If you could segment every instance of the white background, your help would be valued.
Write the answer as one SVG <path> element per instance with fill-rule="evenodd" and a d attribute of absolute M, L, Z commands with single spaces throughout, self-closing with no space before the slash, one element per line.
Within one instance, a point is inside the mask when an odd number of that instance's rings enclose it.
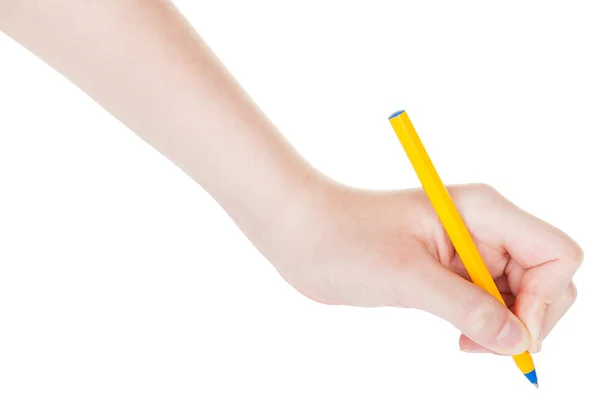
<path fill-rule="evenodd" d="M 587 258 L 576 276 L 579 300 L 546 341 L 541 354 L 535 356 L 541 388 L 535 391 L 507 358 L 459 353 L 458 332 L 437 318 L 410 310 L 330 307 L 314 303 L 296 293 L 256 251 L 204 190 L 105 112 L 69 82 L 5 36 L 0 35 L 0 404 L 7 404 L 412 404 L 448 402 L 501 404 L 560 403 L 597 404 L 598 322 L 598 207 L 600 74 L 598 13 L 593 1 L 548 2 L 382 1 L 360 2 L 194 1 L 175 2 L 257 102 L 300 152 L 324 173 L 353 186 L 388 189 L 419 186 L 416 178 L 386 118 L 393 111 L 406 108 L 445 183 L 488 182 L 522 207 L 566 231 L 582 245 Z"/>

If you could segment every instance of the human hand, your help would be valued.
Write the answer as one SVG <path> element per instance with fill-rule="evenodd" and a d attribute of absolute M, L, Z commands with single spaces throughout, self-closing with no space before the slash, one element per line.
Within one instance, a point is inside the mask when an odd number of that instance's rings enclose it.
<path fill-rule="evenodd" d="M 369 192 L 342 187 L 314 174 L 313 168 L 291 147 L 200 38 L 171 2 L 128 2 L 109 0 L 82 3 L 76 0 L 56 2 L 50 14 L 35 1 L 20 0 L 2 8 L 0 29 L 64 75 L 124 124 L 198 182 L 217 201 L 254 244 L 300 292 L 320 302 L 361 306 L 402 306 L 422 309 L 449 321 L 463 332 L 461 347 L 468 350 L 485 348 L 498 354 L 514 354 L 525 350 L 538 351 L 540 343 L 575 300 L 575 287 L 570 281 L 582 258 L 581 249 L 562 232 L 518 209 L 487 186 L 462 186 L 449 188 L 488 266 L 516 317 L 496 300 L 470 282 L 425 195 L 421 191 Z M 513 327 L 506 335 L 503 327 L 508 319 Z"/>
<path fill-rule="evenodd" d="M 540 350 L 542 341 L 576 300 L 576 291 L 572 278 L 583 259 L 582 249 L 563 232 L 518 208 L 488 185 L 467 185 L 447 187 L 506 303 L 510 310 L 485 291 L 471 283 L 463 266 L 425 194 L 420 190 L 392 192 L 371 192 L 318 182 L 318 186 L 307 192 L 315 196 L 314 203 L 296 222 L 289 220 L 279 230 L 279 247 L 267 255 L 285 279 L 303 294 L 316 301 L 328 304 L 370 307 L 383 306 L 409 307 L 426 311 L 448 321 L 462 332 L 459 342 L 461 350 L 472 352 L 490 352 L 503 355 L 519 354 L 526 350 L 534 353 Z"/>

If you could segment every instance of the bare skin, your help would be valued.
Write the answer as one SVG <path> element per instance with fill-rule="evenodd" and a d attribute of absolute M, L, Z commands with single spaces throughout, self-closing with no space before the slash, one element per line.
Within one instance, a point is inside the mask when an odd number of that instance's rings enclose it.
<path fill-rule="evenodd" d="M 581 248 L 563 232 L 516 207 L 490 187 L 483 185 L 462 185 L 449 188 L 487 264 L 512 311 L 468 281 L 466 273 L 425 195 L 419 190 L 377 192 L 351 188 L 329 179 L 308 164 L 284 138 L 233 78 L 169 0 L 24 0 L 16 1 L 0 0 L 0 29 L 81 88 L 110 113 L 182 169 L 210 193 L 257 248 L 299 292 L 319 302 L 336 305 L 410 307 L 433 313 L 461 330 L 459 345 L 462 350 L 508 355 L 539 351 L 543 340 L 572 305 L 577 295 L 572 278 L 584 258 Z"/>

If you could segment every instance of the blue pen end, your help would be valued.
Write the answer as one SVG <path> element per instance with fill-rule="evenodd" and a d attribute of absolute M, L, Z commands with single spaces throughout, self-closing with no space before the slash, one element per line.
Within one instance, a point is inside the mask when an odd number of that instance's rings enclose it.
<path fill-rule="evenodd" d="M 534 370 L 526 374 L 524 374 L 525 376 L 532 384 L 537 385 L 538 383 L 537 374 L 536 376 L 536 371 L 534 368 Z"/>
<path fill-rule="evenodd" d="M 401 110 L 397 111 L 390 115 L 388 119 L 391 119 L 396 117 L 402 114 L 406 110 Z"/>

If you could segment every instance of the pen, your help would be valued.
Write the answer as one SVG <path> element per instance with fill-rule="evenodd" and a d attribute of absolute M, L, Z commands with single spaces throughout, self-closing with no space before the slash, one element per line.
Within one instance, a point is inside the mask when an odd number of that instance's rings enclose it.
<path fill-rule="evenodd" d="M 478 250 L 461 217 L 419 138 L 406 112 L 402 110 L 390 115 L 389 120 L 425 191 L 463 264 L 473 283 L 484 289 L 506 306 L 504 301 Z M 531 354 L 526 352 L 513 356 L 513 360 L 519 369 L 532 384 L 539 388 L 535 367 Z"/>

